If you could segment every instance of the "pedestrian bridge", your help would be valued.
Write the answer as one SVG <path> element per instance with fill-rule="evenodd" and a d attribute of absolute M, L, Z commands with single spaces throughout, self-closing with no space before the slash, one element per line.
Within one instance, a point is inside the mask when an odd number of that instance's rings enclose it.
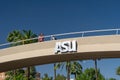
<path fill-rule="evenodd" d="M 84 34 L 83 33 L 81 37 L 76 37 L 64 38 L 56 40 L 52 40 L 48 41 L 34 43 L 12 47 L 0 49 L 0 72 L 24 67 L 36 65 L 40 65 L 45 64 L 59 62 L 63 61 L 78 60 L 98 59 L 113 58 L 120 58 L 120 36 L 118 32 L 118 29 L 111 29 L 116 32 L 115 33 L 113 36 L 113 34 L 107 35 L 103 35 L 95 36 L 97 35 L 91 36 L 82 36 L 85 35 L 85 31 Z M 75 40 L 77 43 L 77 51 L 73 52 L 69 52 L 63 53 L 59 52 L 59 54 L 55 54 L 55 47 L 57 42 L 61 42 L 72 41 Z"/>

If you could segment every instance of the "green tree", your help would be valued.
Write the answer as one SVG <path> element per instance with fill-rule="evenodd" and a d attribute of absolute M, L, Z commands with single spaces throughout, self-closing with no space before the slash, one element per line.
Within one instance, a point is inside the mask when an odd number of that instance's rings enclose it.
<path fill-rule="evenodd" d="M 111 78 L 108 80 L 117 80 L 115 78 Z"/>
<path fill-rule="evenodd" d="M 16 72 L 16 74 L 14 74 L 14 71 L 10 70 L 12 71 L 5 72 L 7 73 L 4 75 L 8 76 L 4 79 L 6 80 L 26 80 L 25 76 L 24 78 L 24 73 L 25 73 L 23 69 L 17 69 L 15 70 Z"/>
<path fill-rule="evenodd" d="M 37 42 L 37 39 L 29 40 L 25 41 L 23 40 L 34 38 L 38 36 L 35 34 L 30 30 L 26 31 L 28 30 L 23 30 L 22 34 L 22 38 L 23 42 L 21 43 L 26 44 Z M 34 78 L 34 76 L 34 75 L 32 75 L 31 74 L 30 69 L 34 67 L 27 67 L 26 71 L 27 69 L 26 73 L 27 71 L 26 77 L 27 75 L 27 80 L 31 80 L 29 79 Z M 30 77 L 32 76 L 33 76 L 33 77 Z"/>
<path fill-rule="evenodd" d="M 82 73 L 82 67 L 79 62 L 75 61 L 71 64 L 71 66 L 70 71 L 71 69 L 71 74 L 75 75 L 75 80 L 76 78 L 76 77 Z"/>
<path fill-rule="evenodd" d="M 66 80 L 66 77 L 63 75 L 57 74 L 59 75 L 57 75 L 55 80 Z"/>
<path fill-rule="evenodd" d="M 7 39 L 8 42 L 15 42 L 10 45 L 13 46 L 21 45 L 21 42 L 17 42 L 21 40 L 22 40 L 22 35 L 20 31 L 18 30 L 14 30 L 8 34 Z M 15 43 L 16 42 L 18 43 Z"/>
<path fill-rule="evenodd" d="M 14 42 L 14 43 L 10 45 L 12 46 L 20 45 L 27 44 L 37 42 L 37 39 L 27 40 L 25 39 L 29 39 L 37 37 L 36 33 L 35 35 L 31 30 L 25 30 L 21 31 L 17 30 L 14 30 L 8 34 L 7 39 L 8 42 Z M 15 44 L 15 42 L 16 42 L 16 43 Z"/>
<path fill-rule="evenodd" d="M 87 69 L 89 68 L 85 69 L 83 73 L 81 75 L 77 76 L 76 80 L 96 80 L 96 78 L 95 69 L 93 68 Z M 105 80 L 104 76 L 101 74 L 99 70 L 97 70 L 98 74 L 97 72 L 98 76 L 98 80 Z"/>
<path fill-rule="evenodd" d="M 14 30 L 8 34 L 7 41 L 10 42 L 16 42 L 20 40 L 21 40 L 21 35 L 20 31 L 16 30 Z M 18 72 L 22 69 L 18 70 L 20 69 L 15 69 L 17 70 L 13 70 L 6 72 L 7 77 L 6 80 L 17 80 L 15 79 L 19 76 L 20 77 L 17 73 L 18 73 L 22 76 L 23 73 Z M 20 42 L 18 43 L 13 43 L 9 46 L 16 46 L 22 44 Z"/>
<path fill-rule="evenodd" d="M 116 71 L 116 74 L 120 76 L 120 66 L 119 66 Z"/>
<path fill-rule="evenodd" d="M 82 71 L 82 67 L 79 62 L 75 61 L 66 61 L 68 62 L 57 63 L 55 67 L 55 69 L 61 69 L 59 68 L 63 69 L 64 65 L 66 67 L 67 75 L 67 80 L 70 80 L 70 75 L 73 74 L 74 74 L 76 77 L 78 73 L 79 75 Z"/>
<path fill-rule="evenodd" d="M 38 36 L 35 34 L 30 30 L 24 30 L 21 32 L 18 30 L 14 30 L 8 34 L 7 41 L 10 42 L 14 42 L 14 43 L 10 45 L 13 46 L 14 46 L 27 44 L 37 42 L 37 39 L 33 39 L 31 40 L 31 38 L 34 38 Z M 26 71 L 27 69 L 26 73 L 28 74 L 26 74 L 27 78 L 27 80 L 30 80 L 30 67 L 27 67 Z M 30 39 L 30 40 L 26 40 L 26 39 Z M 22 40 L 22 41 L 21 42 L 21 40 Z M 16 42 L 16 43 L 15 44 L 15 42 Z M 16 71 L 15 70 L 15 72 L 16 72 Z M 33 76 L 33 75 L 32 74 L 32 76 Z"/>
<path fill-rule="evenodd" d="M 36 75 L 36 70 L 34 66 L 29 67 L 29 69 L 28 68 L 25 70 L 25 74 L 27 76 L 27 80 L 28 80 L 28 76 L 29 76 L 29 80 L 34 80 L 35 79 L 35 75 Z M 28 71 L 29 71 L 29 74 L 28 74 Z M 28 69 L 28 70 L 27 69 Z"/>
<path fill-rule="evenodd" d="M 28 44 L 33 43 L 38 41 L 38 39 L 31 39 L 32 38 L 36 38 L 38 36 L 35 34 L 30 30 L 23 30 L 22 32 L 22 36 L 23 44 Z M 28 39 L 30 40 L 25 41 L 23 41 L 27 39 Z"/>
<path fill-rule="evenodd" d="M 34 38 L 38 36 L 35 34 L 30 30 L 26 31 L 28 30 L 23 30 L 22 34 L 22 38 L 23 42 L 21 43 L 26 44 L 37 42 L 36 38 L 35 40 L 29 40 L 25 41 L 23 40 Z M 30 72 L 31 68 L 34 68 L 32 67 L 27 67 L 26 71 L 27 69 L 26 73 L 27 71 L 26 77 L 27 75 L 27 80 L 31 80 L 29 79 L 34 78 L 35 74 L 33 75 L 32 76 L 34 77 L 31 77 L 31 70 Z"/>
<path fill-rule="evenodd" d="M 52 77 L 49 77 L 48 74 L 44 74 L 44 78 L 43 76 L 42 80 L 52 80 Z"/>

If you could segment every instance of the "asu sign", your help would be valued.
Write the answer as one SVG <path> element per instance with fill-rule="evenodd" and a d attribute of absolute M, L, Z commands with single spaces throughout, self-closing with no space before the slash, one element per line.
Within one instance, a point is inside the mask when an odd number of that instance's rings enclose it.
<path fill-rule="evenodd" d="M 71 52 L 76 52 L 77 50 L 77 41 L 75 40 L 71 41 L 67 41 L 61 42 L 56 42 L 55 49 L 55 53 L 60 53 L 58 52 L 62 53 Z"/>

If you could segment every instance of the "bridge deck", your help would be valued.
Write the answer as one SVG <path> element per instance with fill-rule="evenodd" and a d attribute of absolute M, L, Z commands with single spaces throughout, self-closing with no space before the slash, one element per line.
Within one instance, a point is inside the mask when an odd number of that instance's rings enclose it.
<path fill-rule="evenodd" d="M 61 61 L 78 60 L 94 59 L 109 58 L 120 58 L 120 36 L 118 35 L 108 35 L 110 36 L 106 36 L 82 37 L 72 38 L 57 40 L 42 42 L 35 43 L 31 44 L 24 45 L 13 47 L 2 49 L 0 51 L 0 72 L 9 70 L 23 67 L 36 65 L 40 65 L 44 64 L 53 63 Z M 56 42 L 71 41 L 76 39 L 78 46 L 77 52 L 72 53 L 56 54 L 55 55 L 54 50 Z"/>

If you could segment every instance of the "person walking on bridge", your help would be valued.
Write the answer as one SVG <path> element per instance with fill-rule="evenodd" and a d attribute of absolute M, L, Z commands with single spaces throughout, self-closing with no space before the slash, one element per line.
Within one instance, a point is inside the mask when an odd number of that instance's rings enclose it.
<path fill-rule="evenodd" d="M 51 40 L 56 40 L 55 36 L 51 35 Z"/>
<path fill-rule="evenodd" d="M 38 42 L 43 42 L 44 41 L 44 37 L 43 33 L 40 33 L 40 34 L 38 38 Z"/>

